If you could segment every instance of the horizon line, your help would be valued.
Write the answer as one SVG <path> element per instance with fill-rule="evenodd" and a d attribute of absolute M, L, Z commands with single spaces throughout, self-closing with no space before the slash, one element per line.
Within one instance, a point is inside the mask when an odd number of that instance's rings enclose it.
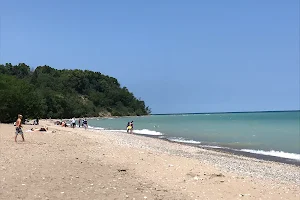
<path fill-rule="evenodd" d="M 236 111 L 214 112 L 203 112 L 187 113 L 163 113 L 149 114 L 152 115 L 174 115 L 191 114 L 222 114 L 239 113 L 260 113 L 277 112 L 299 112 L 300 110 L 278 110 L 272 111 L 265 110 L 261 111 Z"/>

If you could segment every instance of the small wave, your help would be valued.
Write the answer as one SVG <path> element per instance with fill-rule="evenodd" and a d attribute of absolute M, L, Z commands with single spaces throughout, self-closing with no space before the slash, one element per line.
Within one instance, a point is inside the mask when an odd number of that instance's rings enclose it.
<path fill-rule="evenodd" d="M 141 129 L 143 130 L 133 130 L 133 133 L 147 135 L 164 135 L 160 132 L 154 131 L 146 129 Z"/>
<path fill-rule="evenodd" d="M 133 130 L 134 135 L 135 134 L 148 135 L 164 135 L 160 132 L 154 131 L 146 129 L 141 129 L 143 130 Z M 128 131 L 124 130 L 106 130 L 104 131 L 115 132 L 121 132 L 125 133 Z"/>
<path fill-rule="evenodd" d="M 119 132 L 126 133 L 128 131 L 124 130 L 118 130 L 108 129 L 104 129 L 105 131 L 110 132 Z"/>
<path fill-rule="evenodd" d="M 272 156 L 285 158 L 297 160 L 300 160 L 300 154 L 290 153 L 285 152 L 281 151 L 275 151 L 273 150 L 269 151 L 257 150 L 245 149 L 241 149 L 241 151 L 252 153 L 266 155 Z"/>
<path fill-rule="evenodd" d="M 169 142 L 170 141 L 181 143 L 195 144 L 199 144 L 202 142 L 191 140 L 187 140 L 183 138 L 168 138 Z"/>
<path fill-rule="evenodd" d="M 201 145 L 201 147 L 205 147 L 210 148 L 219 149 L 223 148 L 224 149 L 229 149 L 229 148 L 217 146 L 209 145 Z"/>
<path fill-rule="evenodd" d="M 104 130 L 104 128 L 100 127 L 98 127 L 88 126 L 89 129 L 100 130 Z"/>

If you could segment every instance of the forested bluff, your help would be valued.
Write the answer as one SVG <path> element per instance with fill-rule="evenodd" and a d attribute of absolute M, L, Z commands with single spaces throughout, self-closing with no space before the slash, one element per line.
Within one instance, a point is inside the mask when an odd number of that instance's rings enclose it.
<path fill-rule="evenodd" d="M 147 115 L 151 113 L 151 109 L 145 105 L 144 101 L 135 97 L 133 93 L 129 91 L 126 87 L 122 87 L 116 78 L 105 75 L 100 73 L 87 70 L 80 70 L 76 69 L 72 70 L 66 69 L 61 70 L 55 69 L 49 66 L 39 66 L 34 69 L 24 63 L 19 63 L 17 66 L 10 63 L 0 64 L 0 122 L 11 122 L 15 120 L 18 114 L 22 114 L 26 118 L 54 118 L 58 119 L 62 118 L 83 117 L 125 116 L 136 116 Z"/>

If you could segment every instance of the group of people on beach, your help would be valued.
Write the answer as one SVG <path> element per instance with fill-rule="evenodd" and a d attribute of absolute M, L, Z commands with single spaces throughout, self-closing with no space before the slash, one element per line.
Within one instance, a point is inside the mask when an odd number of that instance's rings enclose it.
<path fill-rule="evenodd" d="M 86 129 L 88 128 L 88 123 L 85 117 L 84 119 L 80 119 L 79 118 L 78 123 L 79 129 L 81 126 Z M 74 118 L 72 118 L 71 123 L 71 127 L 74 128 L 76 127 L 76 119 Z"/>
<path fill-rule="evenodd" d="M 23 143 L 25 141 L 23 132 L 22 127 L 22 121 L 23 117 L 20 113 L 18 116 L 18 118 L 14 124 L 14 126 L 16 126 L 15 138 L 15 142 L 17 142 L 17 137 L 19 134 L 22 138 Z M 88 127 L 88 123 L 86 119 L 86 118 L 82 119 L 79 119 L 79 121 L 78 126 L 81 127 L 81 126 L 85 128 L 86 130 Z M 31 128 L 30 131 L 39 131 L 44 132 L 48 131 L 48 127 L 42 127 L 40 128 Z M 53 124 L 60 125 L 63 127 L 68 127 L 66 121 L 57 121 Z M 76 121 L 74 117 L 73 119 L 72 117 L 70 126 L 73 128 L 77 127 L 76 126 Z M 39 120 L 38 119 L 34 121 L 33 125 L 35 125 L 39 124 Z"/>
<path fill-rule="evenodd" d="M 75 117 L 70 120 L 70 124 L 68 126 L 67 121 L 64 121 L 62 120 L 54 122 L 55 125 L 61 125 L 63 127 L 68 127 L 70 125 L 71 128 L 75 128 L 77 124 L 76 121 Z M 88 122 L 86 118 L 82 119 L 79 119 L 78 122 L 78 126 L 79 128 L 82 127 L 86 129 L 88 128 Z"/>
<path fill-rule="evenodd" d="M 16 128 L 15 142 L 17 142 L 17 136 L 20 135 L 21 135 L 23 143 L 25 141 L 24 136 L 22 129 L 22 120 L 23 116 L 20 114 L 19 113 L 17 121 L 13 124 L 17 127 Z M 85 128 L 86 130 L 88 127 L 88 123 L 86 119 L 86 118 L 82 119 L 79 119 L 78 122 L 78 126 L 81 127 L 81 126 Z M 133 121 L 129 122 L 128 122 L 126 127 L 127 131 L 127 133 L 133 134 L 133 127 L 134 129 Z M 55 123 L 56 125 L 60 125 L 63 127 L 68 127 L 66 121 L 56 121 Z M 35 128 L 29 129 L 32 131 L 47 131 L 48 129 L 47 127 L 43 127 L 41 128 Z M 71 125 L 70 123 L 71 128 L 75 128 L 76 126 L 76 119 L 74 118 L 71 119 Z"/>

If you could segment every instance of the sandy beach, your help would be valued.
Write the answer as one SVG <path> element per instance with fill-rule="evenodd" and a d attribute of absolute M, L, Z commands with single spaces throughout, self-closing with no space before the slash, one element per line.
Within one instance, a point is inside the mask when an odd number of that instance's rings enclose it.
<path fill-rule="evenodd" d="M 261 160 L 193 147 L 142 136 L 101 130 L 85 130 L 81 128 L 65 128 L 55 125 L 50 121 L 41 120 L 39 128 L 44 125 L 49 127 L 48 132 L 25 132 L 35 126 L 29 125 L 23 125 L 25 142 L 20 142 L 22 137 L 18 136 L 18 142 L 14 143 L 15 127 L 11 124 L 0 124 L 0 199 L 8 200 L 14 199 L 114 199 L 194 199 L 300 199 L 300 167 L 292 165 Z"/>

